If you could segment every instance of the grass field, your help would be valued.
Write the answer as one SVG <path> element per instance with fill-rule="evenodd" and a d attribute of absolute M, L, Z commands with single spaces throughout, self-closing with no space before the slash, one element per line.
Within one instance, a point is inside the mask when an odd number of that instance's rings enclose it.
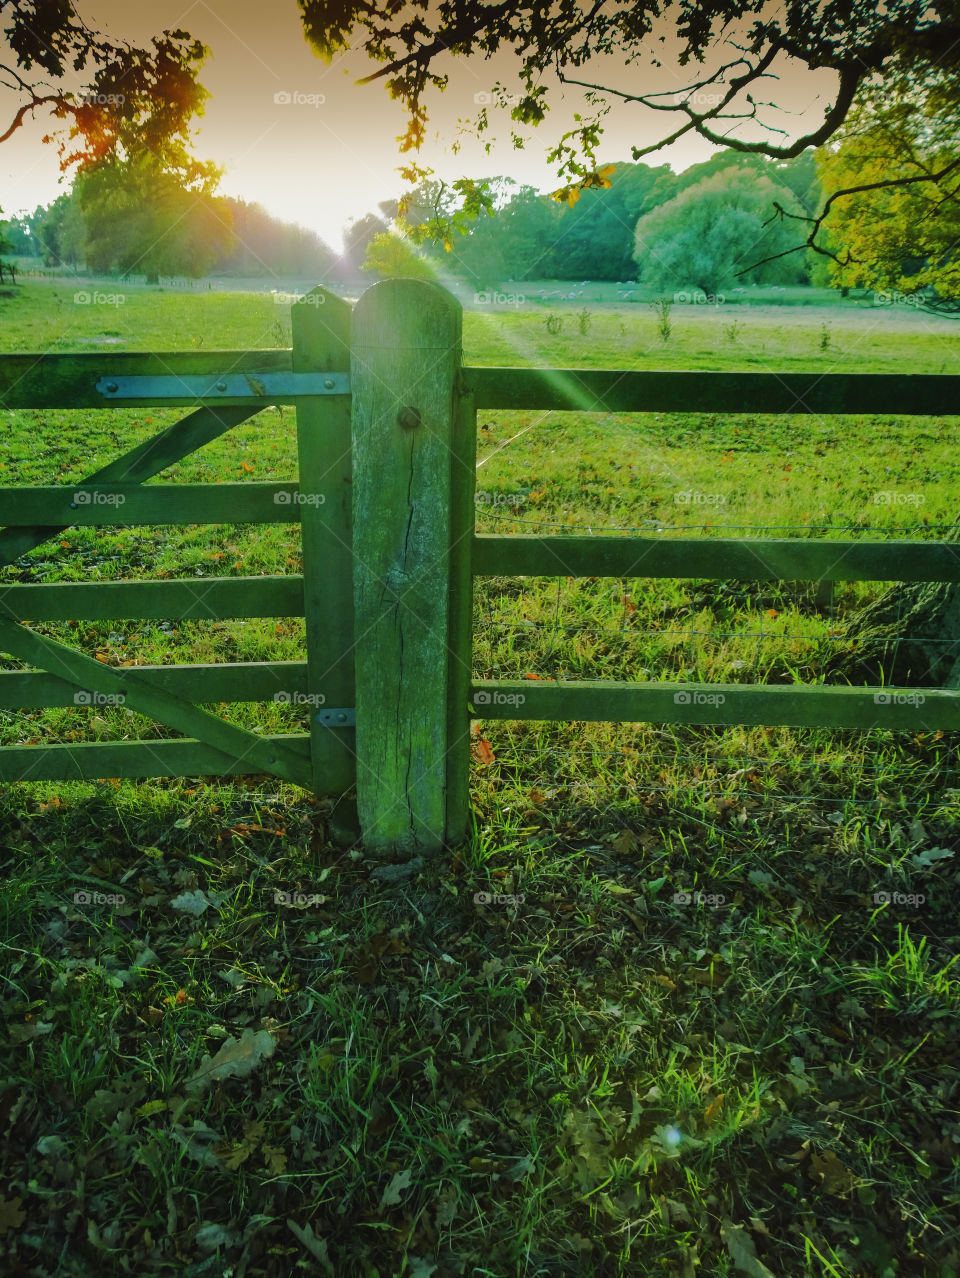
<path fill-rule="evenodd" d="M 478 721 L 472 777 L 473 835 L 436 864 L 396 881 L 328 838 L 332 803 L 266 778 L 9 785 L 0 794 L 5 1059 L 0 1077 L 0 1269 L 11 1274 L 478 1275 L 960 1275 L 960 984 L 957 977 L 960 799 L 957 734 Z M 479 418 L 477 529 L 485 531 L 633 528 L 662 535 L 932 536 L 955 520 L 960 489 L 959 419 L 483 412 Z M 816 683 L 850 613 L 884 583 L 838 583 L 831 599 L 811 584 L 492 578 L 476 582 L 474 675 Z M 650 306 L 557 304 L 465 314 L 465 363 L 570 367 L 960 372 L 960 325 L 902 308 L 674 306 L 667 341 Z M 118 303 L 74 304 L 72 287 L 44 281 L 0 299 L 0 350 L 230 349 L 289 345 L 289 309 L 262 295 L 128 291 Z M 0 582 L 277 574 L 301 568 L 295 528 L 240 525 L 184 528 L 72 529 L 0 573 Z M 4 413 L 0 484 L 71 483 L 184 414 L 159 410 Z M 115 665 L 302 658 L 303 623 L 288 620 L 35 625 Z M 268 410 L 158 478 L 158 483 L 295 479 L 294 412 Z M 169 736 L 168 729 L 114 707 L 0 715 L 0 744 Z M 306 730 L 295 706 L 207 707 L 262 732 Z M 77 892 L 123 895 L 123 901 L 76 903 Z M 320 899 L 302 906 L 276 904 L 276 892 Z"/>

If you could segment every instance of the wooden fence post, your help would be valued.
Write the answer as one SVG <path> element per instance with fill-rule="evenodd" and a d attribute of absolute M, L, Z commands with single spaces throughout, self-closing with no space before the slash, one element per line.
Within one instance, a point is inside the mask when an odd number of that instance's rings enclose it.
<path fill-rule="evenodd" d="M 296 401 L 301 542 L 302 546 L 307 667 L 306 692 L 310 700 L 311 749 L 314 794 L 338 795 L 351 788 L 355 779 L 353 726 L 326 726 L 319 717 L 326 710 L 354 709 L 353 622 L 350 398 L 316 396 Z M 294 373 L 344 372 L 349 366 L 350 305 L 319 286 L 291 306 L 292 366 Z M 339 823 L 346 838 L 356 818 L 348 813 Z"/>
<path fill-rule="evenodd" d="M 465 500 L 472 532 L 474 454 L 466 463 L 465 414 L 460 398 L 462 308 L 455 298 L 435 284 L 417 280 L 387 280 L 371 286 L 355 305 L 351 333 L 354 530 L 354 598 L 358 812 L 365 847 L 380 853 L 435 853 L 465 832 L 468 810 L 466 761 L 469 756 L 466 693 L 470 662 L 469 605 L 469 534 L 464 547 Z"/>

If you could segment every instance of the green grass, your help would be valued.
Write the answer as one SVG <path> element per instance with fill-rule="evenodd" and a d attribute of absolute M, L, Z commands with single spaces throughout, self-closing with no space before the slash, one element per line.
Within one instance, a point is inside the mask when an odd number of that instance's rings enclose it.
<path fill-rule="evenodd" d="M 957 734 L 481 721 L 472 775 L 473 829 L 464 845 L 400 883 L 384 882 L 371 860 L 330 840 L 335 804 L 263 777 L 5 786 L 0 798 L 2 997 L 6 1048 L 1 1080 L 0 1247 L 4 1272 L 389 1275 L 732 1274 L 746 1250 L 776 1275 L 959 1275 L 957 858 L 960 836 Z M 956 517 L 956 419 L 486 413 L 480 413 L 477 526 L 484 531 L 696 527 L 706 537 L 728 524 L 790 529 L 779 535 L 931 535 Z M 849 611 L 881 589 L 879 583 L 838 584 L 831 603 L 808 584 L 493 578 L 476 582 L 476 676 L 815 682 Z M 834 309 L 829 350 L 820 350 L 824 316 L 813 311 L 756 320 L 677 310 L 666 347 L 649 308 L 596 310 L 583 338 L 571 304 L 555 337 L 537 312 L 465 315 L 465 362 L 571 366 L 954 372 L 960 329 Z M 289 344 L 289 312 L 261 296 L 132 293 L 122 307 L 74 306 L 58 283 L 0 300 L 4 350 L 79 350 L 116 335 L 115 349 L 238 348 Z M 238 526 L 69 530 L 0 577 L 36 581 L 298 572 L 296 528 Z M 183 410 L 5 413 L 1 483 L 69 483 L 180 417 Z M 118 664 L 302 658 L 301 622 L 47 624 L 35 628 Z M 295 415 L 270 409 L 158 478 L 158 482 L 295 478 Z M 118 708 L 0 716 L 0 744 L 168 736 L 167 730 Z M 268 1031 L 273 1051 L 202 1091 L 187 1086 L 205 1059 L 247 1031 Z M 295 706 L 209 707 L 262 732 L 304 730 Z M 324 898 L 308 906 L 277 903 L 276 892 Z M 124 895 L 123 902 L 74 901 L 79 892 Z M 877 503 L 883 492 L 922 495 L 923 501 Z"/>

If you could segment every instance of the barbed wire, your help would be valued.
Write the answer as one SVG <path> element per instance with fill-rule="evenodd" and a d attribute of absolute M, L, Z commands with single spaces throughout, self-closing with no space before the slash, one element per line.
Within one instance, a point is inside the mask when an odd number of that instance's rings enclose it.
<path fill-rule="evenodd" d="M 945 531 L 956 527 L 956 523 L 934 524 L 922 523 L 897 526 L 864 525 L 855 520 L 848 524 L 814 525 L 810 524 L 790 525 L 734 523 L 672 524 L 652 519 L 644 521 L 644 525 L 604 525 L 593 523 L 581 525 L 550 521 L 535 521 L 521 516 L 503 515 L 491 512 L 484 514 L 487 519 L 499 522 L 517 523 L 532 527 L 562 528 L 577 533 L 592 535 L 592 530 L 615 532 L 648 533 L 652 528 L 657 531 L 676 531 L 730 529 L 749 529 L 762 531 L 845 532 L 849 531 L 882 532 Z"/>
<path fill-rule="evenodd" d="M 806 641 L 813 645 L 826 643 L 846 645 L 851 642 L 852 636 L 836 635 L 815 636 L 803 635 L 782 635 L 769 631 L 732 631 L 700 630 L 689 627 L 674 630 L 622 628 L 613 630 L 585 625 L 574 626 L 558 623 L 523 621 L 494 621 L 489 615 L 486 622 L 501 631 L 524 631 L 528 629 L 536 629 L 547 635 L 560 631 L 571 634 L 590 634 L 607 638 L 678 636 L 757 639 L 794 643 Z M 960 644 L 960 638 L 948 639 L 911 634 L 885 637 L 884 643 L 912 642 L 952 647 Z"/>

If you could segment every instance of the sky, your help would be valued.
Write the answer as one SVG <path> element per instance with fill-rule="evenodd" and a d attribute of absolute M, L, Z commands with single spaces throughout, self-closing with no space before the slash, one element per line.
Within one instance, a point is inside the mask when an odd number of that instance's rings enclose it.
<path fill-rule="evenodd" d="M 182 28 L 212 49 L 199 78 L 211 94 L 194 133 L 194 153 L 225 168 L 219 192 L 262 204 L 274 215 L 317 231 L 337 253 L 342 249 L 342 226 L 406 189 L 398 171 L 412 156 L 400 154 L 397 138 L 405 130 L 405 114 L 379 81 L 360 87 L 355 80 L 379 68 L 356 48 L 326 66 L 306 45 L 295 0 L 78 0 L 78 10 L 87 24 L 116 38 L 145 43 L 160 30 Z M 511 145 L 509 112 L 490 109 L 495 143 L 489 155 L 476 139 L 462 137 L 459 155 L 452 152 L 460 121 L 472 119 L 480 108 L 473 99 L 500 79 L 508 90 L 518 90 L 515 57 L 503 50 L 491 60 L 447 57 L 436 68 L 451 74 L 448 89 L 428 96 L 428 137 L 417 159 L 443 179 L 504 175 L 547 192 L 560 185 L 545 153 L 584 105 L 582 90 L 567 88 L 551 96 L 552 109 L 521 151 Z M 40 142 L 52 122 L 40 112 L 0 147 L 0 206 L 7 216 L 52 200 L 64 191 L 55 146 Z M 792 137 L 820 122 L 836 84 L 836 76 L 784 62 L 779 80 L 767 82 L 780 110 L 767 109 L 765 119 Z M 678 119 L 619 102 L 607 117 L 600 154 L 602 161 L 630 160 L 630 145 L 646 145 L 660 139 Z M 687 82 L 685 73 L 668 63 L 662 70 L 640 73 L 613 57 L 581 71 L 583 78 L 633 91 L 641 74 L 644 90 L 679 90 Z M 646 159 L 652 165 L 668 162 L 676 172 L 709 157 L 713 148 L 701 140 L 684 141 Z M 0 88 L 0 133 L 20 104 L 12 94 Z M 11 59 L 0 38 L 0 63 Z M 769 136 L 754 128 L 749 138 Z"/>

